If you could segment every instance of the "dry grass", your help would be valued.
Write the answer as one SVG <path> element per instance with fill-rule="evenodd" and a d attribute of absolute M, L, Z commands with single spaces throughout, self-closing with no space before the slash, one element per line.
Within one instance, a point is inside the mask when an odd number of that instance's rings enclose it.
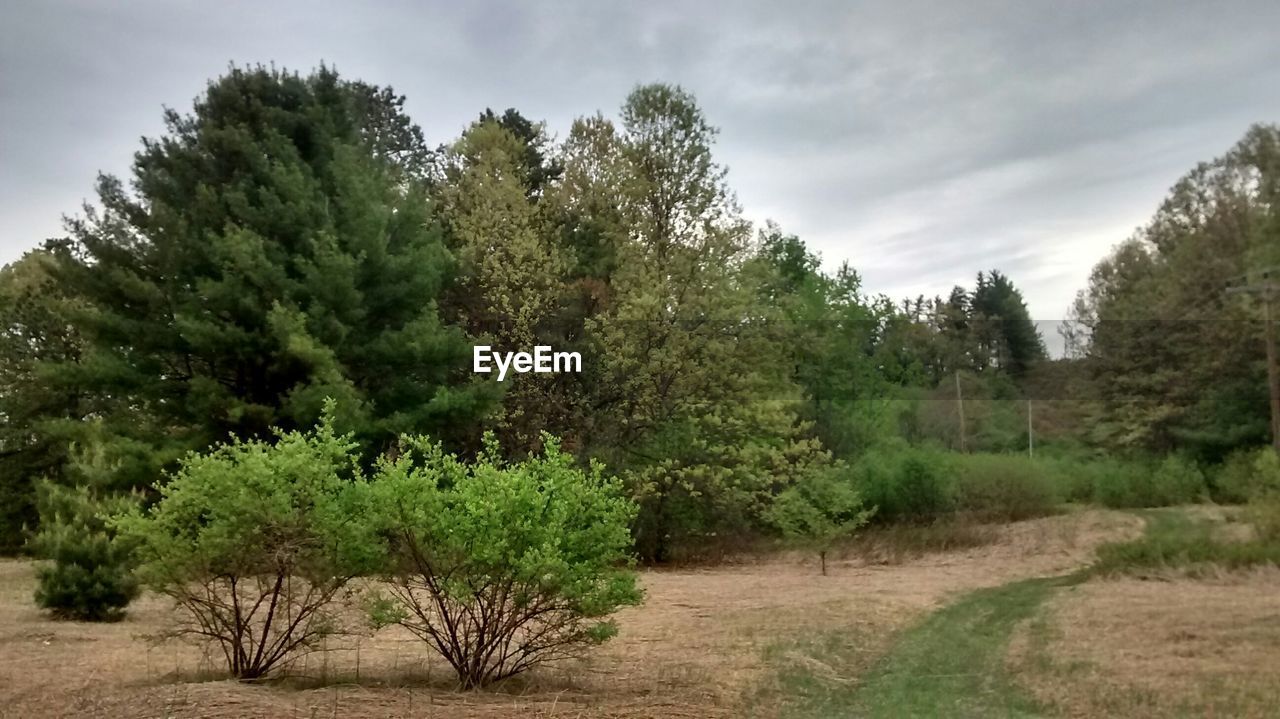
<path fill-rule="evenodd" d="M 1171 716 L 1274 716 L 1280 701 L 1280 570 L 1271 568 L 1192 579 L 1171 575 L 1163 581 L 1122 578 L 1094 581 L 1063 591 L 1051 601 L 1043 618 L 1021 627 L 1011 650 L 1011 663 L 1038 697 L 1070 716 L 1166 717 Z"/>
<path fill-rule="evenodd" d="M 166 602 L 150 595 L 131 606 L 128 619 L 111 625 L 51 622 L 31 604 L 32 564 L 13 560 L 0 562 L 0 717 L 549 717 L 725 717 L 742 715 L 745 702 L 756 701 L 768 669 L 762 659 L 764 648 L 798 632 L 847 628 L 874 652 L 894 631 L 957 594 L 1026 577 L 1062 574 L 1087 563 L 1098 543 L 1136 536 L 1141 523 L 1129 514 L 1090 511 L 997 527 L 992 543 L 955 552 L 925 555 L 887 567 L 854 557 L 830 564 L 831 577 L 819 577 L 815 559 L 792 554 L 732 567 L 642 572 L 646 604 L 620 613 L 621 634 L 584 662 L 549 668 L 490 692 L 464 694 L 451 689 L 451 677 L 411 637 L 390 630 L 375 636 L 339 641 L 295 666 L 292 678 L 255 687 L 219 679 L 217 661 L 194 647 L 172 642 L 150 646 L 143 637 L 163 631 L 173 619 Z M 769 714 L 768 707 L 754 706 L 756 714 Z"/>

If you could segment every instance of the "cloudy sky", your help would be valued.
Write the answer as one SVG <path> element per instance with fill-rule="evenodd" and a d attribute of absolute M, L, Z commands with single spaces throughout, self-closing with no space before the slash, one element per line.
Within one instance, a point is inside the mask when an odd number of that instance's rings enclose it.
<path fill-rule="evenodd" d="M 451 140 L 481 109 L 515 107 L 563 135 L 573 117 L 601 110 L 610 115 L 638 82 L 673 81 L 694 92 L 721 134 L 717 154 L 751 219 L 774 219 L 816 248 L 831 267 L 847 259 L 862 272 L 869 290 L 896 296 L 943 293 L 985 268 L 1000 268 L 1022 287 L 1036 319 L 1060 318 L 1094 262 L 1152 213 L 1167 189 L 1185 170 L 1226 150 L 1252 122 L 1280 120 L 1280 2 L 1254 2 L 901 2 L 603 2 L 243 2 L 4 0 L 0 5 L 0 263 L 61 232 L 61 217 L 89 197 L 95 172 L 125 173 L 141 136 L 158 134 L 162 105 L 186 109 L 207 80 L 234 64 L 266 62 L 304 71 L 326 61 L 345 74 L 397 88 L 433 143 Z"/>

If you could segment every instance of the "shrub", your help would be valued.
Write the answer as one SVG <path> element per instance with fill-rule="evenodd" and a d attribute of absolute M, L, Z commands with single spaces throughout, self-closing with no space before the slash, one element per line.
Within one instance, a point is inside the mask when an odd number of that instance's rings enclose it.
<path fill-rule="evenodd" d="M 33 537 L 31 545 L 37 556 L 53 561 L 37 570 L 36 605 L 50 611 L 55 618 L 91 621 L 112 621 L 123 617 L 123 610 L 139 593 L 138 583 L 132 574 L 127 543 L 118 537 L 106 520 L 109 515 L 125 511 L 134 503 L 130 497 L 117 495 L 99 495 L 87 487 L 69 488 L 44 481 L 37 484 L 37 506 L 43 519 L 39 530 Z"/>
<path fill-rule="evenodd" d="M 616 633 L 616 624 L 607 618 L 621 606 L 640 603 L 635 574 L 627 568 L 631 543 L 628 526 L 637 511 L 617 479 L 605 477 L 599 464 L 585 472 L 577 468 L 555 439 L 544 434 L 544 454 L 518 464 L 503 464 L 491 436 L 477 462 L 468 465 L 421 439 L 408 440 L 410 451 L 395 461 L 383 460 L 370 487 L 370 507 L 387 539 L 389 597 L 375 601 L 372 614 L 376 624 L 399 624 L 437 650 L 456 671 L 461 686 L 471 688 L 507 678 L 549 660 L 576 655 L 582 648 L 605 641 Z"/>
<path fill-rule="evenodd" d="M 1249 503 L 1247 515 L 1257 534 L 1259 541 L 1280 546 L 1280 491 L 1256 495 Z"/>
<path fill-rule="evenodd" d="M 1142 493 L 1141 487 L 1150 481 L 1150 467 L 1138 462 L 1115 460 L 1101 460 L 1094 465 L 1092 473 L 1093 485 L 1092 489 L 1093 501 L 1104 506 L 1114 508 L 1129 508 L 1143 506 L 1140 497 Z"/>
<path fill-rule="evenodd" d="M 212 641 L 221 648 L 230 674 L 242 679 L 259 678 L 313 648 L 322 637 L 341 630 L 338 615 L 330 606 L 353 578 L 374 567 L 377 545 L 353 503 L 362 479 L 353 454 L 354 443 L 333 433 L 330 404 L 319 427 L 310 433 L 280 433 L 276 445 L 259 441 L 237 442 L 186 458 L 177 472 L 160 488 L 161 500 L 146 513 L 135 511 L 116 520 L 122 533 L 138 544 L 139 576 L 147 586 L 174 599 L 186 616 L 178 632 Z"/>
<path fill-rule="evenodd" d="M 938 453 L 916 449 L 902 449 L 895 451 L 875 451 L 864 455 L 853 467 L 854 485 L 868 505 L 875 508 L 875 518 L 880 521 L 929 521 L 951 510 L 953 506 L 951 487 L 947 481 L 945 459 Z"/>
<path fill-rule="evenodd" d="M 818 553 L 822 576 L 827 574 L 826 561 L 827 553 L 835 542 L 849 537 L 866 523 L 872 512 L 864 508 L 862 499 L 847 477 L 840 476 L 842 467 L 836 466 L 808 474 L 779 494 L 766 511 L 766 518 L 791 543 L 809 548 Z"/>
<path fill-rule="evenodd" d="M 1051 514 L 1057 503 L 1055 475 L 1051 466 L 1018 455 L 975 454 L 958 457 L 955 462 L 955 492 L 957 508 L 985 520 L 1014 521 Z"/>
<path fill-rule="evenodd" d="M 1214 489 L 1220 501 L 1232 503 L 1245 503 L 1258 496 L 1280 491 L 1280 459 L 1271 447 L 1252 450 L 1238 451 L 1229 456 L 1217 472 Z"/>
<path fill-rule="evenodd" d="M 1168 506 L 1198 502 L 1207 498 L 1207 487 L 1204 474 L 1194 462 L 1179 455 L 1169 455 L 1157 466 L 1148 506 Z"/>

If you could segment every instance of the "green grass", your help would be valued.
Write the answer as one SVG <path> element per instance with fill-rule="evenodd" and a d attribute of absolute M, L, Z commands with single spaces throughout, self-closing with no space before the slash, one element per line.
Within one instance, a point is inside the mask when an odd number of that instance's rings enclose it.
<path fill-rule="evenodd" d="M 1280 542 L 1262 540 L 1258 538 L 1230 540 L 1220 538 L 1214 530 L 1224 523 L 1206 519 L 1197 520 L 1178 510 L 1151 510 L 1140 513 L 1146 520 L 1146 529 L 1142 537 L 1133 541 L 1108 544 L 1098 548 L 1098 560 L 1091 570 L 1101 574 L 1134 573 L 1156 570 L 1177 570 L 1192 574 L 1223 569 L 1237 569 L 1264 564 L 1280 564 Z"/>
<path fill-rule="evenodd" d="M 892 649 L 858 677 L 842 676 L 840 669 L 853 665 L 853 647 L 830 635 L 790 652 L 803 651 L 810 661 L 792 664 L 780 677 L 782 692 L 789 698 L 783 717 L 1041 717 L 1041 707 L 1011 679 L 1005 667 L 1006 650 L 1016 624 L 1033 616 L 1042 602 L 1059 587 L 1082 581 L 1082 573 L 1067 576 L 1026 580 L 969 594 L 900 634 Z M 814 671 L 815 664 L 831 671 Z"/>
<path fill-rule="evenodd" d="M 780 666 L 778 682 L 785 706 L 781 716 L 805 718 L 848 717 L 1032 717 L 1048 714 L 1011 676 L 1005 664 L 1008 645 L 1015 627 L 1027 619 L 1036 630 L 1037 610 L 1057 589 L 1079 583 L 1098 573 L 1137 573 L 1158 569 L 1176 569 L 1192 573 L 1219 568 L 1232 569 L 1267 563 L 1280 564 L 1280 543 L 1251 539 L 1223 539 L 1217 530 L 1224 522 L 1202 518 L 1196 519 L 1179 510 L 1150 510 L 1141 512 L 1147 527 L 1141 539 L 1102 546 L 1096 565 L 1070 575 L 1026 580 L 970 593 L 898 635 L 891 646 L 877 659 L 868 663 L 864 645 L 855 637 L 833 631 L 804 643 L 774 647 L 766 659 Z"/>

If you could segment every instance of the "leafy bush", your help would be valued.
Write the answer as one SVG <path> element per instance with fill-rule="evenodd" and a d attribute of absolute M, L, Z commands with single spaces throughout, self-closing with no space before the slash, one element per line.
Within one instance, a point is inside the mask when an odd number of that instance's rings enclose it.
<path fill-rule="evenodd" d="M 117 537 L 106 518 L 113 514 L 125 511 L 134 504 L 130 497 L 117 495 L 100 496 L 87 487 L 68 488 L 45 481 L 37 484 L 37 503 L 42 520 L 39 531 L 33 537 L 31 545 L 37 556 L 53 561 L 37 570 L 36 603 L 57 618 L 92 621 L 112 621 L 123 617 L 123 610 L 139 593 L 138 583 L 132 573 L 127 542 Z"/>
<path fill-rule="evenodd" d="M 1207 491 L 1204 475 L 1195 464 L 1182 457 L 1172 455 L 1157 464 L 1138 461 L 1109 460 L 1099 462 L 1094 477 L 1094 500 L 1104 506 L 1116 508 L 1160 507 L 1196 502 L 1205 498 Z"/>
<path fill-rule="evenodd" d="M 375 567 L 377 544 L 352 502 L 362 483 L 351 440 L 333 433 L 331 402 L 319 427 L 310 433 L 280 433 L 276 444 L 253 441 L 222 445 L 206 454 L 191 454 L 161 490 L 161 500 L 146 513 L 135 511 L 116 520 L 122 534 L 138 544 L 139 576 L 147 586 L 174 599 L 187 616 L 179 632 L 215 642 L 222 649 L 229 672 L 240 679 L 257 679 L 313 648 L 322 637 L 340 630 L 339 616 L 330 607 L 351 579 Z"/>
<path fill-rule="evenodd" d="M 1204 473 L 1194 462 L 1180 455 L 1169 455 L 1156 468 L 1149 506 L 1168 506 L 1198 502 L 1206 499 L 1208 494 Z"/>
<path fill-rule="evenodd" d="M 1057 504 L 1056 474 L 1051 466 L 1020 455 L 974 454 L 955 458 L 955 492 L 957 508 L 986 520 L 1013 521 L 1052 514 Z"/>
<path fill-rule="evenodd" d="M 642 598 L 633 572 L 628 569 L 631 540 L 628 527 L 637 510 L 616 479 L 605 477 L 599 464 L 584 473 L 550 436 L 544 435 L 544 454 L 518 464 L 503 464 L 491 436 L 476 463 L 467 464 L 422 439 L 408 440 L 410 451 L 394 461 L 383 460 L 372 483 L 368 508 L 387 538 L 389 597 L 375 602 L 372 613 L 376 624 L 399 624 L 435 648 L 455 670 L 461 685 L 470 688 L 507 678 L 549 660 L 576 655 L 582 648 L 605 641 L 616 633 L 616 625 L 607 617 L 622 606 L 638 604 Z"/>
<path fill-rule="evenodd" d="M 1256 495 L 1249 503 L 1248 512 L 1248 517 L 1255 529 L 1257 536 L 1260 541 L 1280 546 L 1280 491 Z"/>
<path fill-rule="evenodd" d="M 1216 474 L 1214 486 L 1216 497 L 1219 501 L 1231 503 L 1245 503 L 1258 496 L 1280 491 L 1280 459 L 1271 447 L 1235 452 L 1227 458 Z"/>
<path fill-rule="evenodd" d="M 790 542 L 813 549 L 819 556 L 822 576 L 827 574 L 826 563 L 827 553 L 835 542 L 850 536 L 867 522 L 873 512 L 864 508 L 861 496 L 846 477 L 840 476 L 841 467 L 837 466 L 809 474 L 777 496 L 766 512 L 767 519 Z"/>
<path fill-rule="evenodd" d="M 869 507 L 874 507 L 876 521 L 928 521 L 953 509 L 953 499 L 944 458 L 940 453 L 916 449 L 901 449 L 896 451 L 872 451 L 860 458 L 853 466 L 854 485 Z"/>

